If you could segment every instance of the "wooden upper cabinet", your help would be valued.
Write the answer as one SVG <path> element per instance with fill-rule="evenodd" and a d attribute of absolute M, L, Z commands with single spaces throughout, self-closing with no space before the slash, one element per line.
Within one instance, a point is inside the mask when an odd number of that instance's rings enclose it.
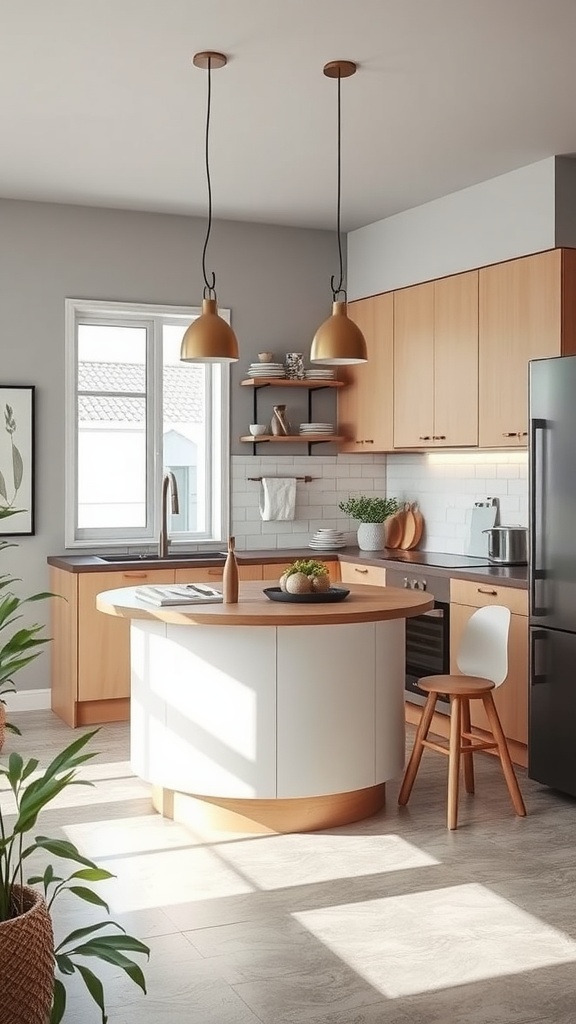
<path fill-rule="evenodd" d="M 434 447 L 473 446 L 478 445 L 478 270 L 435 281 L 434 289 Z"/>
<path fill-rule="evenodd" d="M 530 359 L 559 356 L 562 352 L 563 292 L 562 284 L 563 250 L 557 249 L 482 269 L 479 273 L 479 443 L 481 447 L 508 447 L 512 444 L 526 445 L 528 433 L 528 363 Z"/>
<path fill-rule="evenodd" d="M 434 425 L 434 282 L 403 289 L 394 293 L 394 446 L 402 448 L 430 447 L 433 443 Z"/>
<path fill-rule="evenodd" d="M 350 439 L 340 445 L 340 451 L 361 452 L 379 452 L 391 450 L 393 445 L 393 388 L 394 302 L 392 293 L 385 293 L 349 303 L 349 316 L 361 329 L 366 340 L 368 353 L 368 363 L 342 367 L 341 378 L 351 385 L 338 391 L 338 430 Z"/>

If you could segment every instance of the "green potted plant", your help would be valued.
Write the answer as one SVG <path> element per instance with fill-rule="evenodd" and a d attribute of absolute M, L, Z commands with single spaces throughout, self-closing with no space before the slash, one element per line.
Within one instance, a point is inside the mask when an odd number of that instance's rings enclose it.
<path fill-rule="evenodd" d="M 4 743 L 6 730 L 19 731 L 6 720 L 6 694 L 15 691 L 13 679 L 15 673 L 30 663 L 39 655 L 41 646 L 49 641 L 49 637 L 40 637 L 43 626 L 35 624 L 29 627 L 11 628 L 22 617 L 20 609 L 27 603 L 45 599 L 54 595 L 43 592 L 21 598 L 10 589 L 13 584 L 21 581 L 7 573 L 1 573 L 0 578 L 0 634 L 6 631 L 8 637 L 4 643 L 0 642 L 0 752 Z M 0 520 L 15 514 L 18 510 L 0 506 Z M 6 541 L 0 541 L 0 552 L 9 547 L 16 546 Z"/>
<path fill-rule="evenodd" d="M 370 551 L 381 550 L 385 548 L 385 521 L 399 510 L 399 501 L 395 498 L 386 498 L 361 494 L 362 495 L 351 496 L 346 500 L 339 503 L 340 510 L 353 519 L 359 521 L 358 534 L 358 545 L 360 549 Z"/>
<path fill-rule="evenodd" d="M 0 1019 L 9 1024 L 60 1024 L 66 1011 L 66 988 L 60 977 L 55 978 L 55 971 L 65 978 L 75 973 L 80 975 L 99 1010 L 102 1024 L 107 1022 L 103 983 L 85 962 L 95 959 L 118 967 L 145 992 L 145 980 L 142 970 L 130 954 L 149 955 L 149 948 L 109 918 L 76 929 L 55 945 L 50 912 L 56 898 L 66 892 L 109 913 L 108 905 L 88 884 L 114 877 L 84 856 L 67 840 L 36 834 L 38 816 L 67 786 L 86 783 L 77 778 L 77 768 L 95 755 L 83 749 L 95 733 L 89 732 L 77 738 L 55 757 L 44 770 L 39 772 L 36 758 L 25 761 L 18 753 L 11 753 L 7 763 L 0 766 L 0 773 L 14 796 L 15 814 L 10 816 L 0 807 Z M 41 872 L 25 877 L 28 857 L 47 854 L 71 863 L 74 870 L 62 873 L 49 862 Z"/>

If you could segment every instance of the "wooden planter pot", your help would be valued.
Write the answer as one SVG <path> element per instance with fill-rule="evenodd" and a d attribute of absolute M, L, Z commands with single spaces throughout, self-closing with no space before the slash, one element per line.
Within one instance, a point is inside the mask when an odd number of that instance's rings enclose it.
<path fill-rule="evenodd" d="M 40 893 L 26 886 L 22 889 L 15 887 L 14 892 L 18 904 L 22 892 L 24 912 L 18 916 L 0 924 L 0 1019 L 3 1024 L 47 1024 L 52 1003 L 54 980 L 53 934 L 51 918 L 44 900 Z"/>

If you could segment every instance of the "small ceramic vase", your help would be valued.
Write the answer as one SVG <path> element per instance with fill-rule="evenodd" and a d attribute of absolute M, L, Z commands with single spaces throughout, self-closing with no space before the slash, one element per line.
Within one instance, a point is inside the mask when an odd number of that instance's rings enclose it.
<path fill-rule="evenodd" d="M 271 432 L 273 436 L 285 436 L 290 434 L 290 426 L 286 417 L 286 405 L 277 405 L 273 407 L 273 414 L 271 420 Z"/>
<path fill-rule="evenodd" d="M 360 523 L 358 527 L 358 545 L 361 550 L 372 551 L 377 551 L 385 549 L 385 523 Z"/>

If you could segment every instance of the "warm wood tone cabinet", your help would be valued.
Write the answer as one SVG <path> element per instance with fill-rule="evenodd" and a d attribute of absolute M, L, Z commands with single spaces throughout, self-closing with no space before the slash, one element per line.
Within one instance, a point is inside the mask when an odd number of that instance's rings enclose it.
<path fill-rule="evenodd" d="M 63 598 L 52 601 L 52 641 L 51 648 L 52 680 L 52 708 L 68 725 L 75 726 L 128 719 L 129 711 L 130 674 L 129 669 L 129 622 L 104 615 L 96 610 L 96 595 L 102 591 L 150 583 L 174 583 L 174 569 L 72 573 L 52 567 L 50 571 L 50 590 Z"/>
<path fill-rule="evenodd" d="M 478 272 L 474 271 L 436 281 L 434 287 L 434 447 L 459 446 L 474 446 L 478 443 Z"/>
<path fill-rule="evenodd" d="M 394 302 L 392 293 L 386 293 L 349 303 L 348 315 L 361 329 L 366 340 L 368 352 L 368 363 L 342 367 L 338 376 L 350 386 L 340 390 L 338 394 L 338 431 L 350 439 L 339 446 L 339 450 L 345 452 L 379 452 L 392 450 L 393 441 L 393 392 L 394 384 L 392 375 L 394 326 Z"/>
<path fill-rule="evenodd" d="M 576 309 L 576 250 L 557 249 L 481 269 L 479 276 L 479 447 L 495 447 L 526 446 L 528 435 L 528 362 L 532 359 L 576 353 L 575 313 Z"/>
<path fill-rule="evenodd" d="M 128 719 L 130 691 L 130 624 L 128 620 L 101 614 L 96 607 L 96 595 L 104 591 L 133 586 L 222 580 L 223 566 L 205 568 L 153 569 L 73 573 L 51 567 L 50 590 L 65 599 L 52 601 L 52 709 L 71 726 L 84 725 Z M 262 579 L 262 565 L 239 566 L 239 579 L 244 580 Z"/>
<path fill-rule="evenodd" d="M 528 638 L 527 591 L 463 581 L 452 580 L 451 585 L 450 623 L 451 671 L 457 673 L 456 655 L 466 623 L 476 609 L 491 604 L 499 604 L 510 608 L 511 616 L 508 657 L 509 661 L 509 673 L 503 684 L 494 691 L 494 699 L 505 735 L 516 747 L 511 752 L 514 760 L 525 764 L 525 750 L 527 743 L 528 694 Z M 473 727 L 486 731 L 491 731 L 481 701 L 471 701 L 471 719 Z"/>
<path fill-rule="evenodd" d="M 428 283 L 397 291 L 394 296 L 394 447 L 406 448 L 429 447 L 433 446 L 434 420 L 434 283 Z"/>
<path fill-rule="evenodd" d="M 351 583 L 366 584 L 376 586 L 386 586 L 386 569 L 383 567 L 340 561 L 340 578 L 343 583 Z"/>
<path fill-rule="evenodd" d="M 478 271 L 473 271 L 400 290 L 394 296 L 394 448 L 432 448 L 478 445 Z"/>

